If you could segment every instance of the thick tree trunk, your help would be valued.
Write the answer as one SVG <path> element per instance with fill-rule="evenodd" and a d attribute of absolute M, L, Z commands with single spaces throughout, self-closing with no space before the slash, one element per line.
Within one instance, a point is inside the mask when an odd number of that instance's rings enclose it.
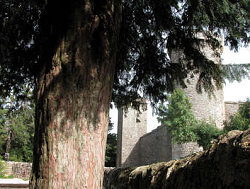
<path fill-rule="evenodd" d="M 121 1 L 112 0 L 110 1 L 66 1 L 50 0 L 46 8 L 47 12 L 43 27 L 46 28 L 42 31 L 48 36 L 45 40 L 41 60 L 44 64 L 41 68 L 37 84 L 36 109 L 36 125 L 34 155 L 33 165 L 30 182 L 30 188 L 78 188 L 97 189 L 102 187 L 103 172 L 107 131 L 109 116 L 108 114 L 112 88 L 115 65 L 116 49 L 118 40 L 119 28 L 121 17 Z"/>

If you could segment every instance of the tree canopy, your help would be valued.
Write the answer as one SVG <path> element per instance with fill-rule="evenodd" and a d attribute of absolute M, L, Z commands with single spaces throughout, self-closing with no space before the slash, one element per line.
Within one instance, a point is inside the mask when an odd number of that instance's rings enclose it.
<path fill-rule="evenodd" d="M 34 103 L 32 100 L 32 93 L 26 88 L 28 87 L 23 87 L 23 94 L 19 94 L 27 97 L 18 100 L 15 95 L 11 95 L 6 98 L 0 98 L 0 154 L 4 156 L 4 153 L 9 153 L 9 160 L 13 161 L 17 161 L 32 162 L 33 147 L 34 127 Z"/>
<path fill-rule="evenodd" d="M 198 122 L 192 112 L 191 107 L 192 106 L 188 97 L 186 97 L 184 93 L 181 89 L 176 89 L 171 95 L 168 99 L 168 104 L 166 107 L 163 103 L 159 108 L 159 114 L 158 119 L 162 124 L 166 126 L 168 131 L 171 135 L 172 141 L 175 143 L 182 143 L 199 140 L 195 132 L 195 130 L 198 124 Z"/>
<path fill-rule="evenodd" d="M 30 188 L 61 188 L 66 186 L 92 188 L 101 188 L 102 183 L 106 136 L 108 124 L 108 112 L 111 99 L 111 89 L 113 89 L 113 101 L 118 105 L 124 105 L 129 102 L 137 102 L 140 96 L 146 97 L 155 102 L 165 98 L 167 92 L 172 91 L 177 84 L 185 85 L 184 80 L 190 72 L 199 73 L 199 80 L 197 89 L 211 92 L 215 87 L 222 87 L 224 73 L 222 66 L 215 64 L 203 55 L 200 44 L 208 43 L 212 48 L 218 48 L 220 44 L 217 36 L 223 34 L 226 43 L 236 50 L 240 43 L 248 44 L 250 27 L 250 0 L 239 1 L 227 0 L 122 0 L 37 0 L 1 0 L 0 5 L 0 94 L 2 98 L 13 94 L 19 98 L 24 85 L 29 83 L 34 86 L 36 103 L 33 169 L 31 175 Z M 168 53 L 175 49 L 181 49 L 185 55 L 185 61 L 171 62 Z M 202 40 L 196 36 L 201 32 L 205 36 Z"/>
<path fill-rule="evenodd" d="M 199 72 L 200 76 L 198 85 L 209 91 L 213 90 L 212 79 L 219 88 L 223 81 L 223 71 L 222 67 L 213 63 L 205 57 L 197 46 L 202 40 L 197 38 L 196 33 L 203 32 L 207 37 L 205 41 L 215 48 L 219 46 L 217 39 L 217 35 L 223 35 L 226 43 L 233 49 L 237 49 L 240 44 L 249 44 L 250 19 L 250 0 L 244 0 L 240 1 L 232 0 L 163 0 L 159 1 L 147 0 L 123 0 L 122 22 L 119 40 L 119 46 L 117 51 L 115 79 L 113 87 L 113 99 L 117 104 L 122 105 L 133 101 L 142 95 L 154 101 L 165 98 L 165 92 L 173 90 L 176 83 L 185 85 L 183 81 L 189 72 Z M 6 96 L 11 91 L 18 95 L 21 89 L 22 84 L 29 82 L 34 84 L 41 63 L 40 56 L 41 51 L 47 50 L 43 45 L 46 40 L 43 36 L 46 32 L 41 26 L 46 19 L 53 19 L 48 17 L 48 5 L 50 1 L 1 0 L 0 5 L 0 44 L 0 60 L 1 64 L 0 69 L 0 94 Z M 65 15 L 61 22 L 57 24 L 58 33 L 66 27 L 65 20 L 71 6 L 66 6 L 74 3 L 64 0 L 53 3 L 58 6 L 65 5 L 63 11 L 58 13 L 55 8 L 53 16 L 59 15 L 60 16 Z M 187 60 L 185 63 L 173 64 L 169 58 L 167 49 L 182 49 L 186 55 Z M 101 12 L 105 3 L 95 1 L 93 10 Z M 245 67 L 245 73 L 250 67 Z M 238 77 L 231 74 L 234 79 Z M 56 34 L 53 40 L 57 40 Z M 54 47 L 50 47 L 52 51 Z"/>
<path fill-rule="evenodd" d="M 188 97 L 184 93 L 181 89 L 177 89 L 169 96 L 167 100 L 168 104 L 166 105 L 162 103 L 159 107 L 159 114 L 158 119 L 162 124 L 166 126 L 168 131 L 171 135 L 172 141 L 175 143 L 182 143 L 194 141 L 198 141 L 196 142 L 205 149 L 208 149 L 209 146 L 211 146 L 211 141 L 218 138 L 220 135 L 225 134 L 232 130 L 240 130 L 244 131 L 250 128 L 250 101 L 249 99 L 245 102 L 241 104 L 238 111 L 235 115 L 231 116 L 228 122 L 225 121 L 223 129 L 219 129 L 212 120 L 208 122 L 204 120 L 200 120 L 196 119 L 192 112 L 191 108 L 191 104 Z"/>

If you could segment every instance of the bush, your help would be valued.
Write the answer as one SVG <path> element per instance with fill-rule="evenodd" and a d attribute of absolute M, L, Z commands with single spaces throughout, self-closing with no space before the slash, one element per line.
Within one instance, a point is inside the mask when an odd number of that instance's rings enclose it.
<path fill-rule="evenodd" d="M 211 145 L 211 141 L 217 138 L 223 133 L 222 130 L 218 129 L 215 124 L 206 123 L 205 121 L 200 121 L 198 125 L 195 130 L 195 132 L 198 138 L 197 143 L 201 146 L 202 146 L 204 150 L 208 149 Z"/>
<path fill-rule="evenodd" d="M 229 121 L 228 122 L 224 122 L 224 133 L 226 133 L 232 130 L 242 130 L 242 131 L 246 130 L 250 128 L 250 99 L 247 99 L 247 101 L 245 103 L 241 104 L 237 113 L 233 116 L 231 116 Z"/>
<path fill-rule="evenodd" d="M 172 137 L 172 142 L 182 143 L 194 141 L 197 141 L 199 145 L 206 149 L 210 146 L 212 140 L 218 137 L 222 132 L 213 124 L 207 123 L 204 121 L 198 121 L 193 114 L 191 108 L 191 104 L 188 97 L 187 98 L 182 90 L 178 89 L 179 90 L 175 90 L 168 100 L 169 104 L 166 106 L 162 104 L 159 107 L 159 114 L 158 119 L 162 124 L 166 126 Z"/>
<path fill-rule="evenodd" d="M 182 143 L 192 141 L 196 141 L 198 138 L 195 132 L 195 128 L 197 127 L 197 121 L 191 110 L 191 104 L 188 98 L 187 98 L 182 90 L 178 89 L 179 90 L 175 90 L 168 100 L 169 103 L 166 108 L 166 106 L 162 104 L 159 108 L 159 114 L 158 119 L 162 124 L 166 125 L 168 131 L 171 134 L 173 143 Z"/>
<path fill-rule="evenodd" d="M 106 153 L 105 156 L 105 166 L 108 167 L 115 167 L 116 165 L 116 159 L 117 143 L 117 138 L 116 134 L 112 133 L 109 133 L 107 137 Z"/>
<path fill-rule="evenodd" d="M 204 121 L 198 121 L 193 114 L 191 110 L 191 103 L 182 90 L 178 89 L 178 90 L 174 91 L 172 95 L 168 99 L 169 104 L 166 106 L 162 103 L 159 107 L 159 114 L 158 119 L 162 124 L 166 126 L 172 137 L 172 142 L 182 143 L 194 141 L 197 141 L 199 145 L 203 147 L 204 149 L 208 149 L 211 144 L 211 141 L 219 137 L 219 135 L 224 134 L 232 130 L 246 130 L 250 128 L 250 99 L 247 100 L 247 102 L 241 105 L 238 112 L 233 116 L 231 118 L 229 122 L 224 122 L 225 126 L 223 130 L 218 129 L 215 124 L 207 123 Z"/>
<path fill-rule="evenodd" d="M 1 157 L 0 160 L 0 177 L 3 177 L 5 173 L 5 163 L 2 159 Z"/>
<path fill-rule="evenodd" d="M 249 122 L 250 121 L 245 118 L 238 112 L 239 113 L 236 113 L 233 117 L 232 115 L 229 122 L 225 122 L 224 125 L 225 125 L 223 130 L 224 130 L 225 134 L 226 133 L 232 130 L 242 130 L 242 131 L 246 130 L 250 128 Z"/>

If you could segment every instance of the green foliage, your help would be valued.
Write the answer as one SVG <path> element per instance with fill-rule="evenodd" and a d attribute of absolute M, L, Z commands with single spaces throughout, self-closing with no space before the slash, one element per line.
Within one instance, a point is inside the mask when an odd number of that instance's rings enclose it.
<path fill-rule="evenodd" d="M 159 116 L 158 120 L 167 127 L 168 132 L 171 134 L 173 142 L 181 143 L 193 141 L 197 141 L 199 145 L 206 149 L 210 146 L 212 140 L 218 137 L 222 132 L 213 124 L 207 123 L 204 121 L 198 121 L 194 116 L 191 110 L 191 104 L 188 98 L 187 98 L 182 90 L 179 89 L 174 91 L 172 95 L 168 99 L 168 106 L 161 105 L 159 109 Z"/>
<path fill-rule="evenodd" d="M 204 87 L 208 92 L 214 88 L 211 81 L 214 80 L 217 86 L 222 86 L 224 72 L 219 65 L 216 65 L 204 57 L 200 50 L 194 47 L 205 41 L 197 38 L 197 32 L 204 32 L 207 37 L 206 42 L 210 43 L 215 49 L 219 44 L 215 36 L 219 35 L 223 32 L 225 38 L 225 42 L 235 49 L 237 49 L 240 43 L 249 44 L 250 18 L 250 5 L 248 0 L 237 1 L 227 0 L 204 0 L 200 1 L 194 0 L 185 1 L 181 0 L 170 0 L 172 1 L 160 0 L 156 1 L 150 0 L 126 0 L 122 2 L 122 20 L 117 52 L 117 59 L 113 93 L 113 101 L 120 105 L 123 105 L 136 100 L 142 94 L 146 97 L 155 102 L 165 99 L 166 95 L 165 91 L 172 91 L 177 83 L 183 84 L 188 72 L 200 72 L 200 77 L 197 88 Z M 73 27 L 74 21 L 71 12 L 75 12 L 74 4 L 78 1 L 67 2 L 53 1 L 2 0 L 0 3 L 0 66 L 0 95 L 8 95 L 11 90 L 15 95 L 19 95 L 22 90 L 21 86 L 26 83 L 34 84 L 42 64 L 49 64 L 50 60 L 44 60 L 46 55 L 52 59 L 52 55 L 60 39 L 67 30 Z M 173 49 L 182 49 L 186 55 L 187 61 L 172 65 L 166 47 L 169 51 Z M 91 2 L 91 7 L 95 10 L 103 10 L 101 3 L 96 0 Z M 69 20 L 72 25 L 64 24 Z M 95 15 L 102 18 L 102 15 Z M 56 8 L 57 11 L 51 11 Z"/>
<path fill-rule="evenodd" d="M 0 146 L 0 153 L 3 154 L 6 152 L 11 154 L 9 160 L 14 161 L 32 162 L 33 150 L 34 124 L 34 104 L 30 101 L 24 100 L 26 101 L 18 101 L 21 103 L 17 107 L 17 103 L 16 105 L 17 100 L 11 96 L 6 98 L 1 98 L 2 105 L 0 111 L 0 133 L 1 131 L 0 139 L 1 137 Z"/>
<path fill-rule="evenodd" d="M 196 126 L 197 128 L 197 121 L 193 114 L 191 110 L 191 104 L 188 98 L 187 98 L 182 90 L 178 89 L 177 91 L 176 89 L 168 100 L 169 104 L 166 108 L 163 104 L 159 108 L 159 116 L 158 120 L 161 121 L 162 124 L 166 125 L 167 129 L 170 133 L 172 137 L 172 141 L 175 142 L 180 143 L 192 141 L 196 141 L 198 138 L 195 132 L 194 133 Z"/>
<path fill-rule="evenodd" d="M 195 128 L 195 132 L 198 138 L 197 143 L 201 146 L 206 150 L 207 149 L 211 146 L 211 141 L 217 138 L 223 133 L 222 130 L 218 129 L 215 124 L 206 123 L 205 121 L 199 121 L 199 123 L 197 127 Z"/>
<path fill-rule="evenodd" d="M 7 115 L 7 110 L 0 109 L 0 152 L 3 152 L 5 150 L 4 147 L 5 144 L 8 136 L 8 132 L 6 130 L 3 126 L 7 120 L 6 113 Z"/>
<path fill-rule="evenodd" d="M 6 162 L 2 161 L 2 157 L 0 157 L 0 179 L 3 175 L 4 177 L 5 171 L 5 163 Z"/>
<path fill-rule="evenodd" d="M 205 0 L 199 1 L 195 0 L 183 1 L 168 1 L 162 0 L 158 1 L 148 0 L 128 0 L 123 2 L 123 17 L 118 54 L 113 97 L 115 102 L 122 104 L 137 99 L 141 93 L 152 101 L 163 100 L 166 98 L 165 91 L 172 92 L 176 83 L 185 85 L 183 81 L 189 72 L 195 72 L 200 74 L 197 88 L 200 92 L 203 87 L 207 92 L 211 92 L 214 88 L 213 84 L 215 83 L 217 87 L 222 87 L 223 76 L 228 76 L 224 70 L 233 70 L 223 68 L 204 57 L 199 48 L 195 48 L 204 42 L 208 43 L 214 48 L 218 47 L 219 43 L 215 36 L 219 35 L 223 32 L 226 44 L 230 44 L 232 48 L 237 49 L 240 43 L 249 43 L 250 20 L 249 15 L 250 4 L 248 0 L 240 1 L 222 0 Z M 172 65 L 167 53 L 174 49 L 182 49 L 185 54 L 186 60 L 177 63 Z M 203 32 L 208 39 L 197 39 L 197 32 Z M 234 76 L 234 79 L 238 77 Z"/>
<path fill-rule="evenodd" d="M 116 166 L 116 162 L 117 146 L 117 135 L 113 133 L 108 133 L 107 140 L 106 150 L 105 159 L 105 166 L 108 167 L 114 167 Z"/>
<path fill-rule="evenodd" d="M 228 80 L 230 82 L 236 81 L 240 82 L 244 78 L 250 79 L 250 74 L 249 76 L 250 68 L 250 64 L 240 64 L 234 65 L 236 64 L 228 64 L 226 65 L 222 65 L 223 67 L 224 78 Z"/>
<path fill-rule="evenodd" d="M 117 135 L 113 133 L 110 133 L 110 132 L 113 128 L 113 124 L 110 119 L 109 122 L 109 126 L 108 130 L 109 130 L 107 137 L 106 151 L 105 156 L 105 166 L 108 167 L 114 167 L 116 166 L 116 162 L 117 146 Z"/>
<path fill-rule="evenodd" d="M 0 175 L 0 178 L 3 179 L 13 179 L 14 177 L 12 174 L 7 176 L 3 175 Z"/>
<path fill-rule="evenodd" d="M 20 0 L 21 1 L 9 0 L 1 0 L 0 3 L 0 58 L 0 96 L 8 97 L 10 93 L 14 94 L 17 96 L 23 97 L 23 85 L 28 83 L 29 81 L 29 85 L 34 84 L 34 71 L 36 70 L 34 66 L 37 61 L 37 50 L 34 43 L 34 39 L 36 38 L 38 30 L 39 11 L 40 11 L 36 2 L 32 1 Z"/>
<path fill-rule="evenodd" d="M 226 132 L 233 130 L 246 130 L 250 128 L 250 99 L 248 99 L 245 103 L 241 104 L 238 111 L 235 115 L 231 116 L 229 122 L 225 122 L 224 125 L 225 125 L 223 130 Z"/>
<path fill-rule="evenodd" d="M 184 142 L 197 141 L 199 145 L 206 149 L 211 145 L 211 141 L 217 138 L 222 134 L 224 134 L 232 130 L 246 130 L 250 128 L 250 101 L 249 99 L 244 103 L 240 105 L 239 110 L 235 115 L 231 117 L 229 122 L 225 122 L 225 127 L 221 130 L 217 128 L 215 124 L 208 123 L 204 121 L 196 120 L 191 110 L 191 105 L 188 98 L 185 95 L 182 90 L 178 89 L 178 90 L 174 91 L 172 95 L 168 99 L 169 104 L 166 106 L 162 104 L 159 108 L 159 115 L 158 119 L 162 124 L 166 125 L 166 126 L 172 137 L 173 142 L 182 143 Z"/>

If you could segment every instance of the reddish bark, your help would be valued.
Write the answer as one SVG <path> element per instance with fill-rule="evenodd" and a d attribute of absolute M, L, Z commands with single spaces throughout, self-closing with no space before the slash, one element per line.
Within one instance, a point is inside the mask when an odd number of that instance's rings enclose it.
<path fill-rule="evenodd" d="M 51 43 L 52 40 L 55 50 L 50 59 L 51 49 L 45 49 L 45 53 L 42 54 L 42 60 L 45 61 L 40 72 L 37 85 L 36 108 L 36 127 L 34 157 L 33 166 L 30 183 L 30 188 L 78 188 L 97 189 L 102 187 L 103 172 L 107 131 L 109 116 L 108 114 L 112 88 L 118 35 L 121 16 L 121 2 L 113 0 L 101 3 L 97 1 L 89 1 L 81 2 L 75 1 L 72 7 L 70 2 L 64 4 L 63 12 L 61 10 L 62 17 L 65 10 L 73 12 L 69 14 L 65 12 L 70 18 L 66 22 L 63 33 L 61 33 L 61 26 L 57 26 L 57 20 L 62 18 L 55 14 L 49 26 L 55 31 L 49 36 L 47 43 Z M 55 6 L 54 2 L 50 1 L 47 6 L 51 9 Z M 56 30 L 59 34 L 55 35 Z M 53 39 L 56 35 L 57 39 Z M 66 8 L 70 5 L 69 9 Z"/>

